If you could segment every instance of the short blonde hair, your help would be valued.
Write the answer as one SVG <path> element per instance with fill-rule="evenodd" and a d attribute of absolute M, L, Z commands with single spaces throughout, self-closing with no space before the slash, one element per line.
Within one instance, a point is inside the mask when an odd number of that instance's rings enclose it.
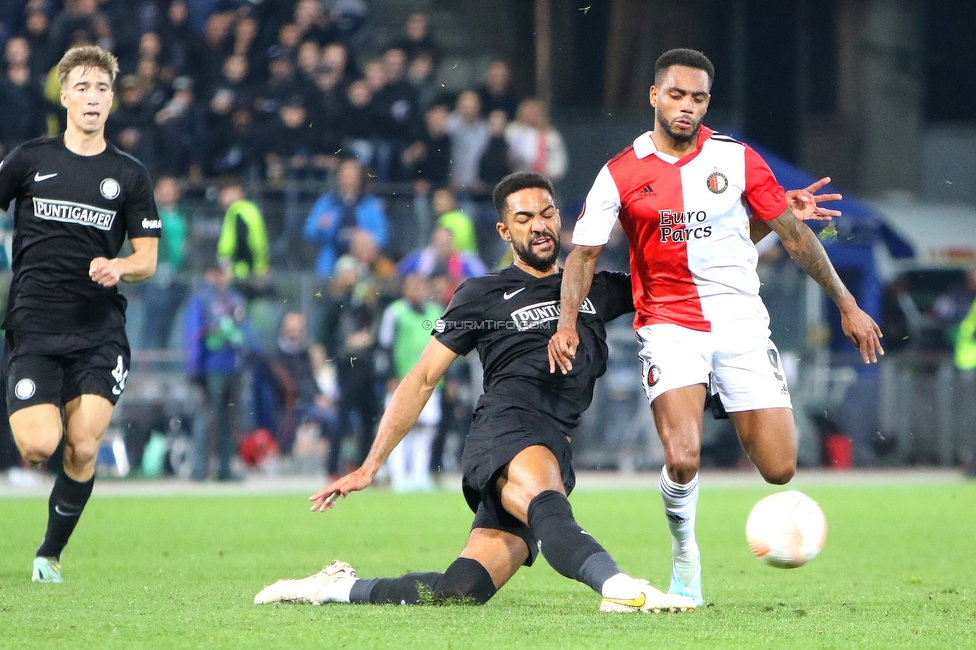
<path fill-rule="evenodd" d="M 81 66 L 85 68 L 98 68 L 106 72 L 110 77 L 110 83 L 113 87 L 119 70 L 118 60 L 112 53 L 96 45 L 86 45 L 69 49 L 58 63 L 57 68 L 59 82 L 63 88 L 67 80 L 68 74 L 75 68 Z"/>

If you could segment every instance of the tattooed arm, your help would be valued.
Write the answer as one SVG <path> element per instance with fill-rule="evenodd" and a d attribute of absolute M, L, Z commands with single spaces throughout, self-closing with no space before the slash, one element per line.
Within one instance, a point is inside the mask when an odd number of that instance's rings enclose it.
<path fill-rule="evenodd" d="M 770 227 L 779 235 L 786 250 L 801 268 L 820 285 L 840 310 L 842 328 L 846 336 L 859 351 L 865 363 L 877 363 L 877 356 L 885 354 L 880 343 L 882 334 L 876 322 L 857 305 L 856 301 L 839 277 L 819 240 L 812 230 L 798 219 L 788 208 L 776 218 L 768 222 Z"/>

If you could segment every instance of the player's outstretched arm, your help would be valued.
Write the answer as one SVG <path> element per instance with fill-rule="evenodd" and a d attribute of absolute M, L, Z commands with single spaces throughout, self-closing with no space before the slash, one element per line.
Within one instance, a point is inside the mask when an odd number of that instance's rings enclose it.
<path fill-rule="evenodd" d="M 839 277 L 819 240 L 810 228 L 796 217 L 788 208 L 779 216 L 769 222 L 770 226 L 781 238 L 783 244 L 789 254 L 806 273 L 815 279 L 840 309 L 842 328 L 846 336 L 859 351 L 865 363 L 876 363 L 878 356 L 885 354 L 879 341 L 883 334 L 876 322 L 857 305 L 856 301 Z"/>
<path fill-rule="evenodd" d="M 579 307 L 590 292 L 596 261 L 603 246 L 585 246 L 579 245 L 568 255 L 562 278 L 560 298 L 560 314 L 556 331 L 548 345 L 550 372 L 555 374 L 557 367 L 564 375 L 572 370 L 572 360 L 575 356 L 579 341 L 576 325 Z"/>
<path fill-rule="evenodd" d="M 149 278 L 155 273 L 158 254 L 158 238 L 152 237 L 139 237 L 130 240 L 133 248 L 133 253 L 127 257 L 110 259 L 99 257 L 91 260 L 89 274 L 92 280 L 102 286 L 109 287 L 117 285 L 120 280 L 128 282 L 138 282 Z"/>
<path fill-rule="evenodd" d="M 825 208 L 822 203 L 842 200 L 842 195 L 838 193 L 832 193 L 817 195 L 816 193 L 830 182 L 830 177 L 824 177 L 802 190 L 790 190 L 786 192 L 787 203 L 794 215 L 801 221 L 812 220 L 830 221 L 832 218 L 841 216 L 841 211 Z M 768 222 L 760 219 L 752 219 L 750 223 L 750 237 L 753 244 L 757 243 L 772 231 Z"/>
<path fill-rule="evenodd" d="M 377 434 L 366 459 L 361 467 L 332 483 L 309 498 L 313 503 L 311 511 L 325 511 L 334 505 L 336 495 L 344 497 L 350 493 L 367 487 L 391 452 L 412 428 L 435 388 L 451 364 L 458 355 L 436 339 L 432 339 L 425 348 L 418 362 L 398 385 L 380 421 Z"/>

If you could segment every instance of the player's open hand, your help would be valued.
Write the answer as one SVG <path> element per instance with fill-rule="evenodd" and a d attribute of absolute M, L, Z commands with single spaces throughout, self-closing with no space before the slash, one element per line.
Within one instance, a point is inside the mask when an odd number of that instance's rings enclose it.
<path fill-rule="evenodd" d="M 333 507 L 340 496 L 344 498 L 351 492 L 362 490 L 371 484 L 372 476 L 360 468 L 335 481 L 309 498 L 313 503 L 311 510 L 323 512 Z"/>
<path fill-rule="evenodd" d="M 813 220 L 828 221 L 835 217 L 841 216 L 841 211 L 829 209 L 821 205 L 822 203 L 842 200 L 842 195 L 838 193 L 833 193 L 817 195 L 816 193 L 830 182 L 830 177 L 824 177 L 802 190 L 791 190 L 786 192 L 786 199 L 790 209 L 800 221 Z"/>
<path fill-rule="evenodd" d="M 572 370 L 572 361 L 575 357 L 579 342 L 579 338 L 576 328 L 559 328 L 548 343 L 548 350 L 550 373 L 555 373 L 557 368 L 565 375 Z"/>
<path fill-rule="evenodd" d="M 99 257 L 92 260 L 90 264 L 89 275 L 92 280 L 98 284 L 105 287 L 111 287 L 117 285 L 121 279 L 123 272 L 122 266 L 117 259 L 110 260 L 103 257 Z"/>
<path fill-rule="evenodd" d="M 879 327 L 872 317 L 858 307 L 846 311 L 841 309 L 841 326 L 845 335 L 859 351 L 865 364 L 876 363 L 878 357 L 885 354 L 880 342 L 883 335 Z"/>

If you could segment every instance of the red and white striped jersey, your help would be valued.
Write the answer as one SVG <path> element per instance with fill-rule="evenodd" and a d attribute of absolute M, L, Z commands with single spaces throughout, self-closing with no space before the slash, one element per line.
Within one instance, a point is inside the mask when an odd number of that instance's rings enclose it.
<path fill-rule="evenodd" d="M 666 322 L 702 331 L 744 320 L 768 326 L 768 314 L 759 296 L 760 281 L 756 272 L 758 254 L 749 237 L 749 216 L 770 221 L 787 209 L 784 191 L 763 159 L 747 145 L 702 126 L 696 150 L 679 159 L 657 151 L 649 131 L 602 167 L 589 192 L 574 231 L 573 244 L 599 247 L 607 243 L 615 220 L 620 221 L 630 244 L 630 264 L 636 314 L 634 328 Z"/>

